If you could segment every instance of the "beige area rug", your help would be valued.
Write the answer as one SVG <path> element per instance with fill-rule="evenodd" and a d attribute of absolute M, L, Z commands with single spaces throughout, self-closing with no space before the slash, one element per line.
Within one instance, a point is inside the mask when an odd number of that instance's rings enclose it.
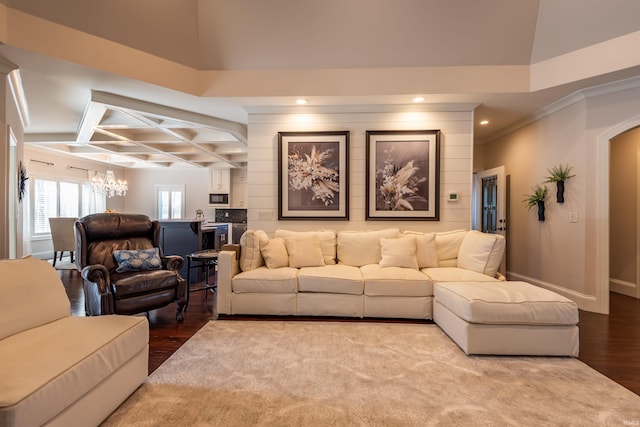
<path fill-rule="evenodd" d="M 613 426 L 636 425 L 640 422 L 640 397 L 588 367 L 577 359 L 542 357 L 468 357 L 434 324 L 301 321 L 249 321 L 221 320 L 208 323 L 151 375 L 146 382 L 105 421 L 104 426 L 568 426 L 602 425 Z"/>

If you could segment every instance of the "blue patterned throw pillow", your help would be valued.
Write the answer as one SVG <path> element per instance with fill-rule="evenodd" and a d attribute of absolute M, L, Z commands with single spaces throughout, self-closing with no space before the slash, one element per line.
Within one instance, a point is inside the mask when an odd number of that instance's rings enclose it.
<path fill-rule="evenodd" d="M 118 250 L 113 253 L 118 266 L 116 272 L 120 273 L 124 272 L 141 271 L 162 269 L 162 262 L 159 255 L 159 250 L 157 247 L 152 249 L 134 250 Z"/>

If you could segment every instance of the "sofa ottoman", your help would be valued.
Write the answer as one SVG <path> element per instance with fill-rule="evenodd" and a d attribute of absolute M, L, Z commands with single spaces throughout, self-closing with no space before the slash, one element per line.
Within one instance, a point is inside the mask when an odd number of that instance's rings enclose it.
<path fill-rule="evenodd" d="M 578 316 L 578 308 L 576 303 L 554 292 L 524 282 L 514 281 L 498 282 L 434 282 L 434 320 L 462 349 L 467 354 L 576 356 L 579 349 Z"/>

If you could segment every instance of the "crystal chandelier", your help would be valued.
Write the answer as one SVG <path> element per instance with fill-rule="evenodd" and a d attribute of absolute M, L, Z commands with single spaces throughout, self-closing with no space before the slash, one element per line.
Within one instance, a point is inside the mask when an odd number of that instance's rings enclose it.
<path fill-rule="evenodd" d="M 109 197 L 120 196 L 125 196 L 128 189 L 127 182 L 120 180 L 116 180 L 113 171 L 109 170 L 104 174 L 96 174 L 92 180 L 92 187 L 97 191 Z"/>

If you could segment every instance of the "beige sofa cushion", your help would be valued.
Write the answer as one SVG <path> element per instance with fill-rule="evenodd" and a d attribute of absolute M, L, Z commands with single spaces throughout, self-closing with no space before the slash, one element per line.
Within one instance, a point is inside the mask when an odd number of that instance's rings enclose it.
<path fill-rule="evenodd" d="M 496 276 L 503 260 L 506 247 L 506 240 L 504 236 L 500 235 L 495 235 L 496 239 L 494 247 L 487 261 L 485 268 L 485 274 L 492 276 Z"/>
<path fill-rule="evenodd" d="M 477 272 L 456 267 L 439 267 L 437 268 L 429 268 L 421 269 L 421 271 L 431 278 L 434 282 L 449 282 L 464 281 L 477 282 L 481 281 L 488 282 L 496 282 L 500 280 L 495 277 L 490 276 Z"/>
<path fill-rule="evenodd" d="M 329 265 L 336 264 L 336 232 L 332 230 L 304 231 L 305 232 L 277 229 L 274 234 L 274 237 L 281 237 L 285 239 L 292 237 L 302 237 L 317 236 L 320 242 L 320 246 L 324 259 L 324 264 Z"/>
<path fill-rule="evenodd" d="M 397 238 L 400 234 L 397 228 L 392 229 L 365 231 L 342 231 L 338 232 L 337 241 L 337 251 L 338 261 L 345 264 L 358 267 L 369 264 L 378 264 L 381 259 L 381 255 L 380 238 Z"/>
<path fill-rule="evenodd" d="M 235 293 L 293 293 L 297 292 L 297 281 L 298 269 L 287 267 L 272 269 L 268 269 L 265 265 L 252 270 L 242 272 L 233 277 L 232 282 L 232 291 Z"/>
<path fill-rule="evenodd" d="M 9 337 L 0 342 L 0 376 L 2 383 L 0 390 L 0 425 L 43 425 L 106 380 L 118 369 L 141 352 L 147 360 L 149 331 L 147 319 L 143 316 L 106 315 L 91 317 L 66 317 Z M 140 382 L 147 376 L 146 364 Z M 51 282 L 44 282 L 51 287 Z"/>
<path fill-rule="evenodd" d="M 484 233 L 476 230 L 468 231 L 461 243 L 457 259 L 457 265 L 458 267 L 492 276 L 496 275 L 504 253 L 504 237 L 500 235 Z"/>
<path fill-rule="evenodd" d="M 412 231 L 405 231 L 403 234 L 414 235 L 416 239 L 416 255 L 419 268 L 438 267 L 438 260 L 436 243 L 435 239 L 436 233 L 424 233 Z"/>
<path fill-rule="evenodd" d="M 370 296 L 433 296 L 433 290 L 432 281 L 425 274 L 418 270 L 408 268 L 392 267 L 382 267 L 377 264 L 371 264 L 360 267 L 364 282 L 364 294 Z"/>
<path fill-rule="evenodd" d="M 287 249 L 289 256 L 289 265 L 294 268 L 325 266 L 325 260 L 321 248 L 320 238 L 316 235 L 312 235 L 308 236 L 297 236 L 285 238 Z"/>
<path fill-rule="evenodd" d="M 456 259 L 458 255 L 459 249 L 462 242 L 467 233 L 467 230 L 455 230 L 453 231 L 436 233 L 435 240 L 437 252 L 438 266 L 443 267 L 456 266 Z"/>
<path fill-rule="evenodd" d="M 260 251 L 266 265 L 270 269 L 285 267 L 289 266 L 289 255 L 283 238 L 275 238 L 269 240 L 260 242 Z"/>
<path fill-rule="evenodd" d="M 30 256 L 22 259 L 0 260 L 0 314 L 0 339 L 71 315 L 70 303 L 63 285 L 57 272 L 48 262 Z"/>
<path fill-rule="evenodd" d="M 480 324 L 565 325 L 576 325 L 578 321 L 578 309 L 576 303 L 554 292 L 523 282 L 512 281 L 491 283 L 485 282 L 463 282 L 435 283 L 434 290 L 436 301 L 467 322 Z"/>
<path fill-rule="evenodd" d="M 349 294 L 362 295 L 364 286 L 361 272 L 359 268 L 342 264 L 319 267 L 309 267 L 301 268 L 298 275 L 299 292 L 311 292 L 326 293 Z"/>
<path fill-rule="evenodd" d="M 418 268 L 418 263 L 416 255 L 416 238 L 412 235 L 407 235 L 400 237 L 391 239 L 383 238 L 380 239 L 381 255 L 381 259 L 379 263 L 380 267 L 396 267 L 409 268 L 417 270 Z"/>
<path fill-rule="evenodd" d="M 270 239 L 267 234 L 262 230 L 247 230 L 240 238 L 241 252 L 239 262 L 240 269 L 243 271 L 249 271 L 264 265 L 264 260 L 261 253 L 261 241 L 263 244 Z"/>

